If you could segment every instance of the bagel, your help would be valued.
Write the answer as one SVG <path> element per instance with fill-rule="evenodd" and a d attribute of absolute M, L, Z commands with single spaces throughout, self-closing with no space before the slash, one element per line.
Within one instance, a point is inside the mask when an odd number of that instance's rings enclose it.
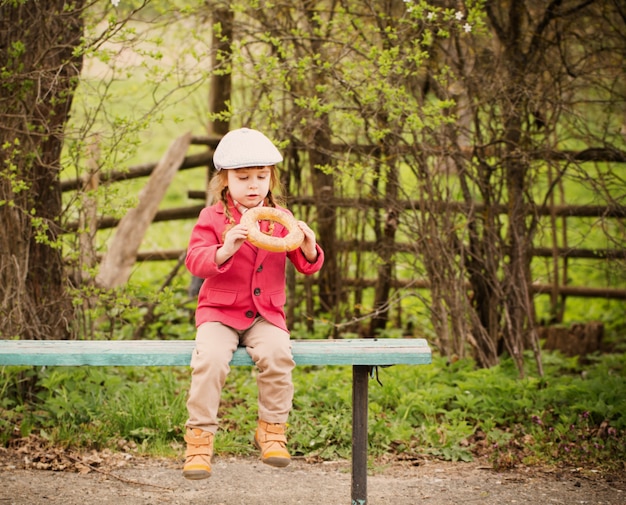
<path fill-rule="evenodd" d="M 248 229 L 248 241 L 252 244 L 259 248 L 273 252 L 286 252 L 295 250 L 301 245 L 304 239 L 304 233 L 300 228 L 295 218 L 290 214 L 273 207 L 264 207 L 252 208 L 245 212 L 242 217 L 240 223 L 245 225 Z M 261 220 L 267 220 L 279 223 L 285 227 L 289 233 L 284 237 L 268 235 L 260 230 L 256 223 Z"/>

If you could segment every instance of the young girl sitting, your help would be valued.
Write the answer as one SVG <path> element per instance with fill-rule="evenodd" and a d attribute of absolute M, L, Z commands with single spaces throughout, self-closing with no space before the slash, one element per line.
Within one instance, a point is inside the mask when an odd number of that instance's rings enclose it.
<path fill-rule="evenodd" d="M 210 477 L 214 435 L 218 427 L 217 416 L 221 392 L 230 369 L 229 363 L 238 345 L 244 345 L 258 369 L 258 425 L 254 437 L 254 443 L 260 451 L 263 463 L 282 468 L 290 463 L 290 455 L 286 447 L 285 426 L 292 406 L 293 388 L 291 374 L 295 364 L 292 357 L 289 333 L 283 308 L 286 301 L 285 284 L 286 257 L 290 260 L 299 272 L 310 276 L 322 268 L 324 256 L 313 231 L 303 220 L 297 222 L 305 236 L 300 248 L 290 252 L 270 252 L 256 247 L 247 240 L 249 230 L 240 221 L 243 214 L 250 209 L 261 206 L 271 206 L 290 214 L 288 210 L 278 205 L 274 193 L 280 185 L 275 166 L 284 159 L 270 140 L 259 131 L 242 128 L 228 132 L 217 146 L 213 159 L 217 173 L 211 180 L 209 190 L 216 203 L 203 209 L 192 232 L 185 263 L 191 274 L 204 280 L 199 292 L 196 313 L 196 343 L 191 362 L 192 376 L 187 406 L 189 417 L 186 423 L 185 439 L 187 446 L 183 475 L 188 479 L 201 479 Z M 278 222 L 258 221 L 261 231 L 276 236 L 285 237 L 289 231 Z"/>

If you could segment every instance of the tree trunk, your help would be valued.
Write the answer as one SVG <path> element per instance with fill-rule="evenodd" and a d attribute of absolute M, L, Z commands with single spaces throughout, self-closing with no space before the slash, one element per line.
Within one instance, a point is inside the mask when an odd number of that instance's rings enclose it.
<path fill-rule="evenodd" d="M 398 167 L 394 165 L 389 167 L 384 199 L 385 207 L 382 212 L 381 226 L 375 226 L 377 245 L 376 251 L 379 259 L 379 264 L 377 274 L 377 282 L 374 297 L 374 315 L 371 320 L 369 332 L 370 336 L 375 336 L 386 327 L 389 317 L 390 302 L 389 298 L 393 279 L 394 261 L 394 251 L 395 237 L 398 226 L 400 212 L 397 207 L 399 178 Z M 389 157 L 389 149 L 385 145 L 385 158 L 395 159 L 394 155 Z"/>
<path fill-rule="evenodd" d="M 62 211 L 61 190 L 59 179 L 63 134 L 82 63 L 82 55 L 75 50 L 80 46 L 83 30 L 82 9 L 85 1 L 48 0 L 44 2 L 3 2 L 0 6 L 0 66 L 3 70 L 0 97 L 0 144 L 4 163 L 0 169 L 0 336 L 6 338 L 18 336 L 25 339 L 69 338 L 73 316 L 72 303 L 66 291 L 67 279 L 60 247 L 57 240 L 59 220 Z"/>
<path fill-rule="evenodd" d="M 232 76 L 230 72 L 213 72 L 210 79 L 208 102 L 210 117 L 207 127 L 209 136 L 224 135 L 230 130 L 230 121 L 228 115 L 228 105 L 231 100 Z M 219 23 L 220 27 L 218 36 L 215 27 L 212 33 L 211 45 L 212 55 L 211 68 L 218 68 L 222 61 L 229 61 L 232 56 L 233 28 L 234 15 L 230 9 L 222 8 L 216 8 L 213 14 L 213 23 Z"/>
<path fill-rule="evenodd" d="M 520 374 L 524 375 L 524 358 L 525 340 L 524 335 L 526 326 L 532 330 L 533 323 L 530 289 L 532 283 L 530 269 L 533 229 L 526 221 L 526 203 L 532 204 L 531 180 L 529 176 L 530 166 L 528 159 L 520 155 L 521 147 L 530 143 L 528 128 L 525 128 L 524 118 L 528 116 L 529 100 L 524 78 L 532 72 L 532 50 L 525 48 L 523 43 L 524 5 L 520 2 L 511 5 L 508 13 L 509 31 L 503 39 L 505 57 L 507 62 L 506 75 L 508 101 L 502 110 L 505 144 L 503 165 L 508 201 L 508 229 L 509 263 L 505 267 L 505 275 L 503 286 L 506 298 L 504 310 L 504 344 L 516 363 Z"/>
<path fill-rule="evenodd" d="M 308 131 L 311 141 L 308 151 L 310 165 L 312 170 L 313 188 L 317 212 L 317 237 L 325 252 L 324 266 L 318 275 L 320 304 L 324 311 L 335 312 L 342 297 L 340 283 L 341 276 L 339 270 L 336 238 L 337 220 L 336 209 L 330 202 L 335 193 L 334 176 L 319 168 L 329 166 L 332 162 L 330 153 L 331 139 L 330 118 L 328 114 L 323 114 L 316 118 L 309 118 Z M 321 21 L 316 12 L 317 7 L 316 2 L 306 1 L 304 5 L 309 22 L 311 26 L 321 29 Z M 318 86 L 326 86 L 328 82 L 328 75 L 321 69 L 316 69 L 311 77 L 312 89 Z M 323 54 L 323 45 L 321 40 L 316 37 L 311 37 L 311 46 L 314 54 Z"/>
<path fill-rule="evenodd" d="M 329 152 L 330 140 L 327 126 L 328 118 L 322 118 L 320 122 L 321 127 L 315 130 L 313 137 L 315 149 L 309 150 L 310 163 L 313 168 L 314 192 L 316 201 L 317 217 L 318 239 L 324 249 L 325 255 L 324 266 L 319 274 L 319 289 L 320 303 L 324 310 L 332 312 L 334 308 L 338 306 L 341 297 L 340 292 L 340 275 L 337 262 L 336 235 L 336 209 L 330 203 L 331 199 L 334 194 L 334 180 L 332 174 L 325 173 L 316 167 L 329 165 L 331 160 L 326 153 Z"/>

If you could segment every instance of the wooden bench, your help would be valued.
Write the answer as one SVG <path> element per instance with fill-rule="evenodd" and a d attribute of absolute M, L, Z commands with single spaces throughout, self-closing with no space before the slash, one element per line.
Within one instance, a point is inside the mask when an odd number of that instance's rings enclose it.
<path fill-rule="evenodd" d="M 352 505 L 365 505 L 367 501 L 368 391 L 368 383 L 373 367 L 404 364 L 409 365 L 431 364 L 431 351 L 425 339 L 386 339 L 369 338 L 365 339 L 325 340 L 292 340 L 292 351 L 296 365 L 351 365 L 353 370 L 352 379 Z M 0 365 L 67 366 L 189 366 L 194 345 L 194 340 L 157 341 L 153 340 L 129 341 L 43 341 L 5 340 L 0 343 Z M 238 348 L 231 362 L 233 366 L 249 366 L 254 364 L 244 348 Z"/>

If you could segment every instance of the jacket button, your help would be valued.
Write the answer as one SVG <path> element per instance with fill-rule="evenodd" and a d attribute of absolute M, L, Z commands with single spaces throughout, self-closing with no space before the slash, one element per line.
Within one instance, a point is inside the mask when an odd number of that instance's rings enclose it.
<path fill-rule="evenodd" d="M 257 269 L 257 271 L 258 273 L 262 272 L 263 268 L 263 265 L 260 265 Z"/>
<path fill-rule="evenodd" d="M 246 312 L 245 315 L 248 318 L 252 318 L 256 315 L 255 314 L 252 310 L 250 310 Z"/>
<path fill-rule="evenodd" d="M 261 289 L 259 288 L 255 288 L 254 290 L 254 294 L 255 296 L 259 296 L 261 293 Z"/>

